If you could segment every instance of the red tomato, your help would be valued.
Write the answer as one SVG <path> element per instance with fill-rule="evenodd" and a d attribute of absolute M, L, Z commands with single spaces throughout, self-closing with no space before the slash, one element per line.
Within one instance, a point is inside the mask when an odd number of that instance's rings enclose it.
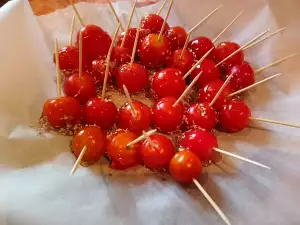
<path fill-rule="evenodd" d="M 176 50 L 183 47 L 186 41 L 188 35 L 186 31 L 183 27 L 178 26 L 174 26 L 174 27 L 169 28 L 166 33 L 166 37 L 169 39 L 171 46 L 172 50 Z"/>
<path fill-rule="evenodd" d="M 66 70 L 71 72 L 76 71 L 79 69 L 79 51 L 77 47 L 73 46 L 67 46 L 59 50 L 59 64 L 60 70 Z M 55 57 L 55 53 L 53 56 L 53 62 L 56 63 Z"/>
<path fill-rule="evenodd" d="M 249 108 L 243 101 L 239 100 L 233 100 L 224 104 L 221 108 L 219 112 L 219 121 L 223 129 L 227 132 L 231 133 L 238 132 L 242 130 L 247 127 L 248 127 L 250 121 L 249 117 L 251 117 L 251 112 Z"/>
<path fill-rule="evenodd" d="M 101 129 L 106 130 L 110 129 L 113 126 L 117 120 L 118 116 L 118 111 L 114 103 L 102 99 L 97 97 L 90 99 L 84 106 L 83 110 L 83 114 L 84 122 L 89 125 L 95 125 L 100 127 Z"/>
<path fill-rule="evenodd" d="M 76 157 L 77 159 L 85 146 L 87 149 L 82 159 L 84 162 L 93 164 L 100 160 L 103 155 L 104 155 L 105 151 L 105 146 L 106 138 L 101 129 L 97 127 L 91 126 L 87 126 L 75 134 L 72 140 L 72 144 L 71 145 L 72 151 Z"/>
<path fill-rule="evenodd" d="M 142 103 L 138 101 L 133 101 L 133 106 L 136 113 L 134 116 L 131 106 L 127 103 L 119 110 L 119 116 L 118 127 L 122 129 L 128 129 L 128 130 L 138 134 L 142 132 L 144 130 L 148 130 L 150 126 L 151 122 L 151 111 L 149 107 Z"/>
<path fill-rule="evenodd" d="M 170 173 L 175 180 L 179 182 L 186 183 L 191 182 L 194 180 L 192 179 L 197 179 L 202 173 L 202 166 L 201 162 L 197 156 L 193 153 L 192 152 L 187 150 L 183 150 L 175 154 L 173 158 L 172 158 L 170 162 L 169 169 Z"/>
<path fill-rule="evenodd" d="M 49 124 L 54 128 L 60 129 L 61 128 L 68 128 L 77 124 L 81 122 L 81 107 L 79 102 L 75 99 L 70 97 L 64 96 L 61 97 L 52 99 L 48 99 L 45 103 L 43 107 L 43 116 L 45 116 Z"/>
<path fill-rule="evenodd" d="M 135 144 L 132 146 L 128 148 L 127 145 L 129 143 L 137 138 L 137 135 L 132 132 L 126 131 L 120 131 L 115 134 L 110 138 L 109 138 L 107 146 L 107 153 L 112 162 L 111 166 L 115 169 L 124 170 L 131 167 L 138 165 L 140 161 L 139 157 L 139 153 L 141 144 L 139 143 Z"/>
<path fill-rule="evenodd" d="M 201 161 L 208 162 L 212 160 L 213 150 L 213 148 L 218 148 L 218 144 L 216 138 L 212 133 L 198 129 L 194 129 L 186 132 L 183 134 L 179 141 L 179 145 L 183 147 L 183 148 L 191 151 L 198 156 Z"/>
<path fill-rule="evenodd" d="M 183 75 L 180 70 L 173 68 L 167 68 L 157 72 L 153 78 L 151 85 L 151 90 L 156 98 L 161 99 L 159 98 L 168 97 L 172 97 L 179 98 L 184 91 L 186 87 L 185 80 L 184 82 Z"/>
<path fill-rule="evenodd" d="M 168 61 L 170 57 L 171 53 L 171 48 L 169 40 L 164 36 L 161 36 L 160 40 L 158 40 L 159 35 L 157 34 L 149 34 L 149 35 L 145 37 L 139 47 L 139 51 L 138 51 L 140 59 L 142 64 L 148 68 L 152 69 L 156 69 L 165 66 Z"/>
<path fill-rule="evenodd" d="M 161 29 L 164 22 L 164 19 L 158 15 L 154 14 L 148 14 L 143 18 L 141 22 L 142 26 L 140 26 L 144 29 L 146 29 L 150 30 L 151 33 L 158 33 L 162 30 Z M 166 23 L 164 30 L 165 33 L 169 28 L 169 25 Z"/>
<path fill-rule="evenodd" d="M 76 73 L 71 76 L 67 77 L 64 81 L 64 92 L 67 96 L 72 97 L 76 99 L 82 104 L 86 103 L 91 97 L 95 97 L 96 95 L 96 86 L 95 81 L 89 73 L 83 72 L 82 76 L 80 77 L 79 78 L 79 73 Z"/>
<path fill-rule="evenodd" d="M 107 63 L 105 58 L 100 58 L 92 61 L 92 69 L 91 74 L 94 78 L 97 86 L 102 86 L 104 82 L 105 75 Z M 112 75 L 114 68 L 111 62 L 109 65 L 109 71 L 107 81 L 108 83 L 112 83 Z"/>
<path fill-rule="evenodd" d="M 157 134 L 150 137 L 151 142 L 150 144 L 147 140 L 142 143 L 140 150 L 141 156 L 144 163 L 149 168 L 157 170 L 167 168 L 169 164 L 170 160 L 171 160 L 175 153 L 174 145 L 173 145 L 172 141 L 165 136 L 163 135 Z"/>
<path fill-rule="evenodd" d="M 115 66 L 117 68 L 122 65 L 130 62 L 131 58 L 131 50 L 127 49 L 129 48 L 119 47 L 114 47 L 111 56 L 111 61 L 114 62 Z"/>
<path fill-rule="evenodd" d="M 173 106 L 176 101 L 176 98 L 172 97 L 165 97 L 156 102 L 152 108 L 152 119 L 155 126 L 160 130 L 164 132 L 171 132 L 175 131 L 179 128 L 183 121 L 184 109 L 184 105 L 180 102 L 175 106 Z"/>
<path fill-rule="evenodd" d="M 176 68 L 180 70 L 183 74 L 186 74 L 192 67 L 194 63 L 194 54 L 186 50 L 185 52 L 184 50 L 183 56 L 182 53 L 183 49 L 179 49 L 175 51 L 174 51 L 171 56 L 169 62 L 168 60 L 167 66 L 171 68 Z M 182 59 L 181 56 L 182 55 Z"/>
<path fill-rule="evenodd" d="M 211 48 L 214 48 L 214 45 L 210 39 L 206 37 L 200 36 L 202 37 L 198 37 L 192 40 L 188 43 L 188 49 L 190 49 L 196 56 L 196 60 L 200 60 Z M 214 55 L 214 49 L 208 56 L 207 58 L 209 59 L 213 59 Z"/>
<path fill-rule="evenodd" d="M 116 75 L 116 81 L 118 88 L 122 89 L 124 84 L 125 85 L 130 93 L 134 93 L 143 91 L 147 86 L 149 78 L 149 74 L 148 72 L 142 65 L 135 63 L 131 64 L 130 63 L 120 66 Z"/>

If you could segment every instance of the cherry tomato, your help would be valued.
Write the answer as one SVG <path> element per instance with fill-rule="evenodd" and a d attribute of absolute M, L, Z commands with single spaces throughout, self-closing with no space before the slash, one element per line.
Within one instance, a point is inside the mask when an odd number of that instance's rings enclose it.
<path fill-rule="evenodd" d="M 194 79 L 201 71 L 202 73 L 197 82 L 196 81 L 196 85 L 199 89 L 200 88 L 215 80 L 220 79 L 221 75 L 220 71 L 216 66 L 215 68 L 216 64 L 214 61 L 208 59 L 204 59 L 203 62 L 194 69 L 191 74 L 191 78 Z"/>
<path fill-rule="evenodd" d="M 216 126 L 217 120 L 217 116 L 215 111 L 211 106 L 210 108 L 209 103 L 196 103 L 198 104 L 191 105 L 188 109 L 185 115 L 185 117 L 188 128 L 196 128 L 194 127 L 205 129 L 203 130 L 211 131 Z"/>
<path fill-rule="evenodd" d="M 237 44 L 233 42 L 222 42 L 217 45 L 217 46 L 214 53 L 216 62 L 220 62 L 227 57 L 240 48 L 241 47 Z M 233 66 L 237 66 L 242 64 L 244 60 L 244 55 L 243 51 L 240 51 L 228 59 L 223 63 L 220 66 L 221 69 L 226 72 L 226 71 L 230 70 Z"/>
<path fill-rule="evenodd" d="M 167 68 L 157 72 L 153 78 L 151 85 L 151 90 L 156 98 L 161 99 L 159 98 L 168 97 L 172 97 L 179 98 L 184 91 L 186 87 L 185 80 L 184 82 L 183 75 L 180 70 L 173 68 Z"/>
<path fill-rule="evenodd" d="M 146 29 L 150 30 L 151 33 L 160 33 L 162 26 L 164 22 L 164 19 L 158 15 L 156 14 L 148 14 L 142 19 L 141 24 L 143 29 Z M 169 25 L 166 23 L 164 30 L 165 33 L 169 28 Z"/>
<path fill-rule="evenodd" d="M 118 111 L 114 103 L 102 99 L 97 97 L 95 97 L 91 99 L 84 105 L 83 112 L 83 117 L 86 124 L 99 126 L 101 129 L 106 130 L 110 129 L 115 123 L 117 121 L 118 115 Z"/>
<path fill-rule="evenodd" d="M 255 83 L 255 73 L 253 69 L 249 63 L 245 61 L 239 66 L 233 66 L 230 71 L 229 69 L 228 75 L 233 74 L 233 75 L 230 81 L 230 86 L 234 92 L 247 87 Z"/>
<path fill-rule="evenodd" d="M 71 147 L 74 154 L 77 159 L 85 146 L 87 149 L 82 159 L 84 162 L 92 164 L 95 163 L 101 159 L 105 152 L 105 146 L 106 138 L 101 129 L 97 127 L 91 126 L 87 126 L 75 134 L 72 140 Z"/>
<path fill-rule="evenodd" d="M 149 78 L 149 74 L 148 72 L 142 65 L 135 63 L 131 64 L 130 63 L 120 66 L 116 75 L 116 81 L 118 88 L 122 89 L 124 84 L 125 85 L 130 93 L 134 93 L 143 91 L 147 86 Z"/>
<path fill-rule="evenodd" d="M 186 41 L 188 35 L 186 31 L 183 27 L 178 26 L 174 26 L 174 27 L 169 28 L 166 33 L 166 37 L 169 39 L 171 46 L 172 50 L 176 50 L 183 47 Z"/>
<path fill-rule="evenodd" d="M 241 100 L 233 100 L 224 104 L 221 108 L 219 112 L 219 121 L 223 129 L 227 132 L 231 133 L 238 132 L 242 130 L 247 127 L 248 127 L 250 121 L 249 117 L 251 117 L 251 112 L 248 106 Z"/>
<path fill-rule="evenodd" d="M 123 47 L 128 49 L 130 52 L 131 55 L 133 49 L 136 35 L 137 31 L 137 28 L 129 28 L 128 33 L 125 40 L 124 45 Z M 147 29 L 140 29 L 139 38 L 139 42 L 138 46 L 147 35 L 151 33 L 151 31 Z M 125 33 L 124 31 L 118 38 L 117 46 L 121 46 L 121 44 L 123 40 Z"/>
<path fill-rule="evenodd" d="M 139 143 L 133 145 L 127 148 L 127 144 L 134 140 L 138 137 L 135 133 L 127 131 L 121 131 L 114 134 L 109 138 L 107 146 L 107 153 L 112 162 L 111 167 L 115 169 L 124 170 L 137 165 L 140 163 L 139 154 L 141 144 Z"/>
<path fill-rule="evenodd" d="M 157 34 L 149 34 L 149 35 L 145 37 L 139 47 L 139 51 L 138 51 L 140 59 L 142 64 L 148 68 L 152 69 L 156 69 L 166 65 L 170 57 L 171 53 L 171 48 L 169 40 L 164 36 L 162 35 L 159 41 L 158 39 L 159 35 Z"/>
<path fill-rule="evenodd" d="M 79 67 L 79 51 L 77 47 L 73 46 L 67 46 L 59 50 L 59 64 L 60 70 L 66 70 L 70 72 L 77 71 Z M 56 63 L 55 57 L 55 53 L 53 56 L 53 62 Z"/>
<path fill-rule="evenodd" d="M 214 45 L 210 39 L 206 37 L 201 36 L 191 40 L 188 44 L 188 49 L 194 53 L 196 57 L 196 60 L 200 60 L 211 48 L 214 48 Z M 209 59 L 213 59 L 214 55 L 214 49 L 208 56 L 207 58 Z"/>
<path fill-rule="evenodd" d="M 149 143 L 146 139 L 141 146 L 140 151 L 141 157 L 145 165 L 146 166 L 152 169 L 159 170 L 159 169 L 163 169 L 168 167 L 170 161 L 174 155 L 175 153 L 174 145 L 173 145 L 172 141 L 165 136 L 160 134 L 158 134 L 150 136 L 151 143 Z"/>
<path fill-rule="evenodd" d="M 179 145 L 185 149 L 192 151 L 192 152 L 198 156 L 200 160 L 204 162 L 208 162 L 212 160 L 213 150 L 213 148 L 218 148 L 218 145 L 216 137 L 211 133 L 207 131 L 204 131 L 199 129 L 195 129 L 186 132 L 183 134 L 179 141 Z"/>
<path fill-rule="evenodd" d="M 222 86 L 223 86 L 224 82 L 220 80 L 214 80 L 206 85 L 202 88 L 200 89 L 198 98 L 199 96 L 198 102 L 201 103 L 206 102 L 211 103 L 211 102 L 214 98 Z M 221 94 L 216 101 L 213 106 L 213 107 L 217 109 L 221 107 L 226 101 L 230 100 L 231 88 L 227 85 L 224 89 Z"/>
<path fill-rule="evenodd" d="M 136 114 L 134 114 L 132 109 L 130 105 L 127 103 L 119 110 L 119 116 L 118 127 L 122 129 L 128 129 L 128 130 L 138 134 L 142 132 L 144 130 L 148 130 L 150 126 L 151 122 L 151 111 L 149 107 L 142 103 L 138 101 L 133 101 L 133 106 Z"/>
<path fill-rule="evenodd" d="M 107 54 L 111 44 L 112 40 L 108 33 L 104 31 L 99 27 L 95 25 L 87 25 L 83 27 L 82 27 L 80 31 L 81 33 L 82 31 L 82 39 L 83 57 L 92 60 L 100 56 L 103 56 Z M 79 39 L 79 33 L 78 31 L 77 38 L 77 45 L 78 47 Z"/>
<path fill-rule="evenodd" d="M 194 63 L 194 54 L 186 50 L 184 51 L 183 56 L 182 53 L 183 49 L 179 49 L 175 51 L 174 51 L 171 56 L 167 64 L 168 67 L 172 68 L 176 68 L 180 70 L 183 74 L 186 74 L 192 67 Z M 182 55 L 182 57 L 180 56 Z"/>
<path fill-rule="evenodd" d="M 171 160 L 169 165 L 169 169 L 170 173 L 175 180 L 182 183 L 188 183 L 193 181 L 193 179 L 197 179 L 202 173 L 202 166 L 201 162 L 197 156 L 193 153 L 192 152 L 187 150 L 183 150 L 175 154 L 173 158 Z"/>
<path fill-rule="evenodd" d="M 49 124 L 54 128 L 60 129 L 61 128 L 68 128 L 74 126 L 79 123 L 81 122 L 81 107 L 79 102 L 75 99 L 70 97 L 64 96 L 62 96 L 62 97 L 50 99 L 46 101 L 43 107 L 43 116 L 45 116 Z"/>
<path fill-rule="evenodd" d="M 94 78 L 97 86 L 102 86 L 104 82 L 105 75 L 107 63 L 106 64 L 106 59 L 103 57 L 96 59 L 92 61 L 92 67 L 91 74 Z M 112 83 L 112 75 L 114 68 L 111 62 L 109 65 L 109 71 L 107 81 L 108 83 Z"/>
<path fill-rule="evenodd" d="M 67 77 L 64 81 L 64 92 L 67 96 L 72 97 L 76 99 L 82 104 L 86 103 L 91 97 L 95 97 L 96 95 L 96 86 L 95 81 L 89 73 L 83 72 L 82 76 L 80 77 L 79 78 L 79 73 L 75 73 L 71 76 Z"/>
<path fill-rule="evenodd" d="M 111 62 L 112 60 L 117 68 L 122 65 L 130 62 L 131 58 L 131 50 L 127 49 L 129 48 L 119 47 L 114 47 L 111 56 Z"/>
<path fill-rule="evenodd" d="M 183 121 L 184 109 L 184 105 L 180 102 L 175 106 L 173 106 L 177 99 L 173 97 L 166 97 L 161 99 L 155 103 L 152 109 L 152 118 L 153 122 L 158 129 L 164 132 L 171 132 L 175 131 L 179 128 Z"/>

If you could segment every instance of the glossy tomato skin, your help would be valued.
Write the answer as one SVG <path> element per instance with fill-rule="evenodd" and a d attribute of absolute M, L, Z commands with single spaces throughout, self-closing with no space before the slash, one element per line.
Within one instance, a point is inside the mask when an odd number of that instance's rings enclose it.
<path fill-rule="evenodd" d="M 206 85 L 212 81 L 220 79 L 221 75 L 221 74 L 220 70 L 216 67 L 215 68 L 216 64 L 214 61 L 208 59 L 204 59 L 203 62 L 194 69 L 191 74 L 191 78 L 194 79 L 201 71 L 202 73 L 197 82 L 196 81 L 196 85 L 199 89 L 200 88 Z"/>
<path fill-rule="evenodd" d="M 160 40 L 158 40 L 159 35 L 157 34 L 149 34 L 149 35 L 145 37 L 139 47 L 139 51 L 138 51 L 141 62 L 143 65 L 150 69 L 157 69 L 163 67 L 168 61 L 171 55 L 171 48 L 169 40 L 164 36 L 161 36 Z"/>
<path fill-rule="evenodd" d="M 160 33 L 162 26 L 164 22 L 164 19 L 158 15 L 156 14 L 148 14 L 142 19 L 141 24 L 141 28 L 150 30 L 151 33 Z M 164 30 L 165 33 L 169 28 L 169 25 L 166 23 Z"/>
<path fill-rule="evenodd" d="M 83 114 L 84 122 L 89 125 L 95 125 L 99 127 L 104 130 L 109 130 L 114 125 L 118 118 L 118 111 L 114 103 L 102 99 L 97 97 L 94 97 L 89 100 L 84 106 L 83 110 Z"/>
<path fill-rule="evenodd" d="M 173 108 L 173 105 L 176 101 L 177 99 L 173 97 L 166 97 L 159 100 L 153 105 L 152 110 L 152 120 L 155 126 L 160 130 L 167 133 L 175 131 L 179 128 L 183 121 L 184 110 L 184 105 L 180 102 L 175 106 Z"/>
<path fill-rule="evenodd" d="M 186 74 L 192 67 L 194 63 L 194 54 L 186 50 L 184 51 L 183 56 L 182 53 L 183 49 L 178 49 L 173 52 L 168 62 L 167 63 L 167 67 L 172 68 L 176 68 L 180 70 L 183 74 Z M 180 56 L 182 55 L 182 57 Z"/>
<path fill-rule="evenodd" d="M 150 137 L 151 143 L 149 143 L 146 139 L 141 146 L 140 151 L 141 157 L 144 164 L 151 169 L 158 170 L 163 169 L 168 167 L 170 161 L 175 154 L 175 149 L 173 144 L 172 141 L 165 136 L 160 134 L 155 134 Z"/>
<path fill-rule="evenodd" d="M 179 140 L 179 145 L 185 149 L 192 151 L 192 152 L 198 156 L 200 160 L 204 162 L 208 162 L 212 160 L 213 152 L 213 148 L 218 148 L 218 145 L 216 137 L 210 132 L 201 130 L 202 129 L 196 129 L 185 132 Z"/>
<path fill-rule="evenodd" d="M 155 74 L 152 80 L 151 86 L 150 88 L 152 93 L 154 94 L 155 98 L 159 99 L 165 97 L 172 97 L 179 98 L 184 91 L 186 87 L 185 80 L 184 82 L 183 75 L 180 70 L 173 68 L 168 68 L 160 71 Z"/>
<path fill-rule="evenodd" d="M 146 68 L 139 64 L 135 63 L 131 64 L 130 63 L 120 66 L 116 75 L 116 81 L 118 88 L 122 89 L 124 84 L 125 85 L 130 93 L 135 93 L 143 91 L 147 86 L 149 78 L 149 73 Z"/>
<path fill-rule="evenodd" d="M 176 50 L 183 47 L 186 41 L 188 35 L 186 31 L 183 27 L 178 26 L 174 26 L 174 27 L 169 28 L 166 33 L 166 37 L 169 39 L 171 46 L 172 50 Z"/>
<path fill-rule="evenodd" d="M 123 47 L 129 50 L 131 55 L 133 49 L 136 35 L 137 31 L 137 28 L 129 28 L 128 33 L 125 40 L 124 45 Z M 140 29 L 139 38 L 139 40 L 138 47 L 142 41 L 147 35 L 151 33 L 151 31 L 147 29 Z M 125 32 L 122 32 L 118 38 L 117 46 L 119 46 L 120 47 L 124 38 Z"/>
<path fill-rule="evenodd" d="M 217 116 L 216 112 L 213 108 L 209 106 L 209 103 L 196 103 L 198 104 L 191 105 L 187 110 L 185 116 L 186 123 L 188 128 L 200 128 L 209 131 L 213 130 L 215 128 L 217 121 Z"/>
<path fill-rule="evenodd" d="M 229 70 L 228 75 L 227 77 L 232 74 L 234 74 L 233 75 L 229 83 L 230 83 L 230 86 L 234 92 L 247 87 L 255 83 L 255 73 L 253 69 L 249 63 L 245 61 L 239 66 L 234 66 Z"/>
<path fill-rule="evenodd" d="M 127 48 L 122 47 L 118 46 L 119 47 L 114 47 L 112 51 L 111 57 L 111 61 L 114 62 L 115 66 L 117 68 L 122 65 L 130 62 L 131 58 L 131 50 L 130 50 Z"/>
<path fill-rule="evenodd" d="M 63 85 L 66 96 L 72 97 L 78 100 L 81 104 L 85 104 L 89 99 L 96 96 L 96 86 L 95 81 L 91 75 L 89 73 L 83 72 L 82 76 L 80 77 L 79 78 L 79 73 L 75 73 L 64 80 L 64 84 Z"/>
<path fill-rule="evenodd" d="M 72 151 L 77 159 L 85 146 L 87 149 L 82 159 L 85 162 L 91 164 L 98 162 L 104 154 L 105 152 L 106 137 L 100 128 L 93 126 L 89 126 L 85 127 L 74 135 L 72 141 L 71 145 Z"/>
<path fill-rule="evenodd" d="M 173 158 L 171 160 L 169 165 L 169 169 L 170 173 L 175 180 L 182 183 L 188 183 L 193 181 L 193 179 L 197 179 L 202 173 L 202 166 L 201 162 L 197 156 L 192 152 L 187 150 L 183 150 L 175 154 Z"/>
<path fill-rule="evenodd" d="M 214 45 L 210 39 L 206 37 L 201 36 L 191 40 L 188 44 L 188 49 L 194 53 L 196 57 L 196 60 L 198 60 L 202 58 L 210 49 L 214 48 Z M 208 56 L 207 58 L 209 59 L 213 59 L 214 57 L 214 49 Z"/>
<path fill-rule="evenodd" d="M 233 42 L 222 42 L 217 45 L 217 46 L 214 53 L 216 62 L 220 62 L 234 52 L 240 48 L 241 47 L 237 44 Z M 244 60 L 244 55 L 243 51 L 240 51 L 228 59 L 223 63 L 220 66 L 221 69 L 225 72 L 229 71 L 233 66 L 238 66 L 242 64 Z"/>
<path fill-rule="evenodd" d="M 96 59 L 92 61 L 92 67 L 91 74 L 94 78 L 96 83 L 96 86 L 102 86 L 104 82 L 105 75 L 107 63 L 106 64 L 106 59 L 103 57 Z M 107 81 L 108 83 L 112 83 L 113 72 L 114 68 L 112 64 L 110 63 L 109 67 L 109 71 Z"/>
<path fill-rule="evenodd" d="M 251 112 L 249 107 L 241 100 L 233 100 L 228 102 L 222 106 L 219 112 L 219 120 L 220 124 L 225 131 L 231 133 L 239 132 L 240 131 L 247 127 L 248 127 L 250 121 L 249 117 L 251 117 Z"/>
<path fill-rule="evenodd" d="M 223 81 L 219 80 L 215 80 L 209 83 L 199 90 L 198 102 L 201 103 L 207 102 L 210 103 L 214 98 L 224 83 Z M 224 104 L 228 101 L 230 100 L 229 94 L 230 96 L 231 92 L 231 88 L 227 85 L 224 89 L 221 94 L 216 101 L 213 106 L 213 108 L 218 109 Z"/>
<path fill-rule="evenodd" d="M 146 105 L 138 101 L 133 101 L 133 106 L 136 113 L 136 115 L 134 115 L 132 111 L 131 106 L 127 103 L 120 108 L 119 113 L 118 127 L 122 129 L 126 129 L 137 134 L 143 133 L 141 132 L 144 131 L 148 130 L 151 124 L 151 112 L 150 108 Z"/>
<path fill-rule="evenodd" d="M 112 162 L 111 166 L 113 169 L 124 170 L 134 166 L 136 166 L 140 163 L 140 159 L 139 154 L 141 144 L 139 143 L 135 144 L 127 149 L 127 144 L 134 140 L 138 137 L 135 133 L 127 131 L 119 131 L 114 134 L 109 138 L 107 146 L 107 153 Z"/>
<path fill-rule="evenodd" d="M 77 47 L 73 46 L 67 46 L 60 49 L 58 55 L 59 53 L 59 64 L 60 70 L 65 70 L 70 72 L 77 71 L 79 68 L 79 50 Z M 55 53 L 53 56 L 53 62 L 56 63 L 55 57 Z"/>
<path fill-rule="evenodd" d="M 82 32 L 82 39 L 83 57 L 92 60 L 105 55 L 107 54 L 112 41 L 112 40 L 108 33 L 103 30 L 99 27 L 95 25 L 86 25 L 80 29 L 80 32 Z M 78 47 L 79 41 L 79 33 L 78 31 L 76 44 Z"/>
<path fill-rule="evenodd" d="M 70 97 L 64 96 L 62 96 L 62 97 L 50 99 L 46 101 L 43 107 L 43 115 L 47 120 L 50 125 L 54 128 L 58 129 L 63 128 L 67 128 L 70 126 L 74 126 L 79 123 L 80 123 L 82 119 L 81 116 L 81 107 L 79 102 L 75 99 Z"/>

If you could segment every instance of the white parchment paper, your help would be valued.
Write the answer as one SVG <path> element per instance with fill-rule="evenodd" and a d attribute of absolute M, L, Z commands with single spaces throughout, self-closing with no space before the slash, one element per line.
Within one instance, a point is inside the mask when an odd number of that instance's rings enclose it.
<path fill-rule="evenodd" d="M 103 224 L 116 225 L 178 225 L 223 224 L 218 216 L 198 191 L 192 187 L 185 189 L 171 180 L 163 181 L 158 175 L 141 173 L 137 171 L 107 175 L 102 172 L 107 165 L 100 164 L 87 168 L 80 168 L 73 177 L 68 176 L 74 160 L 68 148 L 68 138 L 49 135 L 45 138 L 40 137 L 30 126 L 34 124 L 39 116 L 45 100 L 56 95 L 55 86 L 53 82 L 54 68 L 52 61 L 53 38 L 59 38 L 61 47 L 67 43 L 72 11 L 69 7 L 49 15 L 35 18 L 26 0 L 15 0 L 0 9 L 0 58 L 1 62 L 0 101 L 0 225 L 80 225 L 84 224 L 93 225 Z M 300 133 L 298 129 L 255 123 L 255 127 L 233 135 L 219 134 L 219 143 L 221 148 L 267 164 L 273 168 L 269 172 L 245 163 L 226 158 L 217 166 L 210 167 L 200 180 L 205 188 L 229 218 L 233 224 L 296 225 L 300 224 L 300 196 L 299 192 L 300 178 Z M 223 35 L 221 40 L 233 40 L 242 44 L 266 28 L 277 29 L 287 25 L 287 30 L 282 34 L 276 36 L 246 52 L 246 58 L 258 68 L 286 55 L 300 50 L 300 16 L 299 12 L 300 4 L 299 0 L 269 0 L 250 1 L 242 0 L 211 1 L 201 0 L 175 1 L 175 9 L 172 13 L 170 25 L 181 24 L 190 28 L 219 4 L 224 3 L 223 9 L 198 29 L 197 34 L 213 38 L 241 10 L 246 10 L 242 18 Z M 300 124 L 300 77 L 299 56 L 289 61 L 258 75 L 257 80 L 277 72 L 283 72 L 284 76 L 259 87 L 246 98 L 256 116 L 296 123 Z M 115 25 L 107 6 L 81 3 L 78 7 L 86 22 L 95 23 L 112 33 Z M 124 22 L 131 7 L 129 3 L 119 3 L 115 5 Z M 152 10 L 157 11 L 152 7 L 139 9 L 138 17 Z"/>

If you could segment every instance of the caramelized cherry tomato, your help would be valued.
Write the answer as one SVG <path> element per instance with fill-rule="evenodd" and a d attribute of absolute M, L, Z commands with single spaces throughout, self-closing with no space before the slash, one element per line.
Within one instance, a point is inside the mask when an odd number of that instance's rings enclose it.
<path fill-rule="evenodd" d="M 188 35 L 186 31 L 183 27 L 178 26 L 174 26 L 174 27 L 169 28 L 166 33 L 166 37 L 169 39 L 171 46 L 172 50 L 175 50 L 183 47 L 186 41 Z"/>
<path fill-rule="evenodd" d="M 79 51 L 77 47 L 73 46 L 67 46 L 59 50 L 59 64 L 60 70 L 65 70 L 70 72 L 77 71 L 79 67 Z M 53 56 L 53 62 L 56 63 L 55 57 L 55 53 Z"/>
<path fill-rule="evenodd" d="M 206 37 L 201 37 L 203 36 L 199 37 L 198 37 L 192 40 L 188 43 L 188 49 L 190 49 L 195 55 L 197 60 L 201 59 L 210 49 L 214 48 L 214 45 L 210 39 Z M 209 59 L 213 59 L 214 57 L 214 49 L 208 56 L 207 58 Z"/>
<path fill-rule="evenodd" d="M 159 33 L 161 30 L 162 26 L 164 22 L 164 19 L 158 15 L 156 14 L 148 14 L 143 18 L 141 22 L 142 26 L 140 26 L 144 29 L 146 29 L 150 30 L 151 33 Z M 169 29 L 169 25 L 167 23 L 165 26 L 164 32 L 165 32 Z"/>
<path fill-rule="evenodd" d="M 175 51 L 174 51 L 171 56 L 169 62 L 168 60 L 167 66 L 171 68 L 176 68 L 180 70 L 183 74 L 186 74 L 192 67 L 194 63 L 194 57 L 193 53 L 189 52 L 190 51 L 185 50 L 183 54 L 182 53 L 183 49 L 179 49 Z M 181 56 L 182 54 L 182 58 Z"/>

